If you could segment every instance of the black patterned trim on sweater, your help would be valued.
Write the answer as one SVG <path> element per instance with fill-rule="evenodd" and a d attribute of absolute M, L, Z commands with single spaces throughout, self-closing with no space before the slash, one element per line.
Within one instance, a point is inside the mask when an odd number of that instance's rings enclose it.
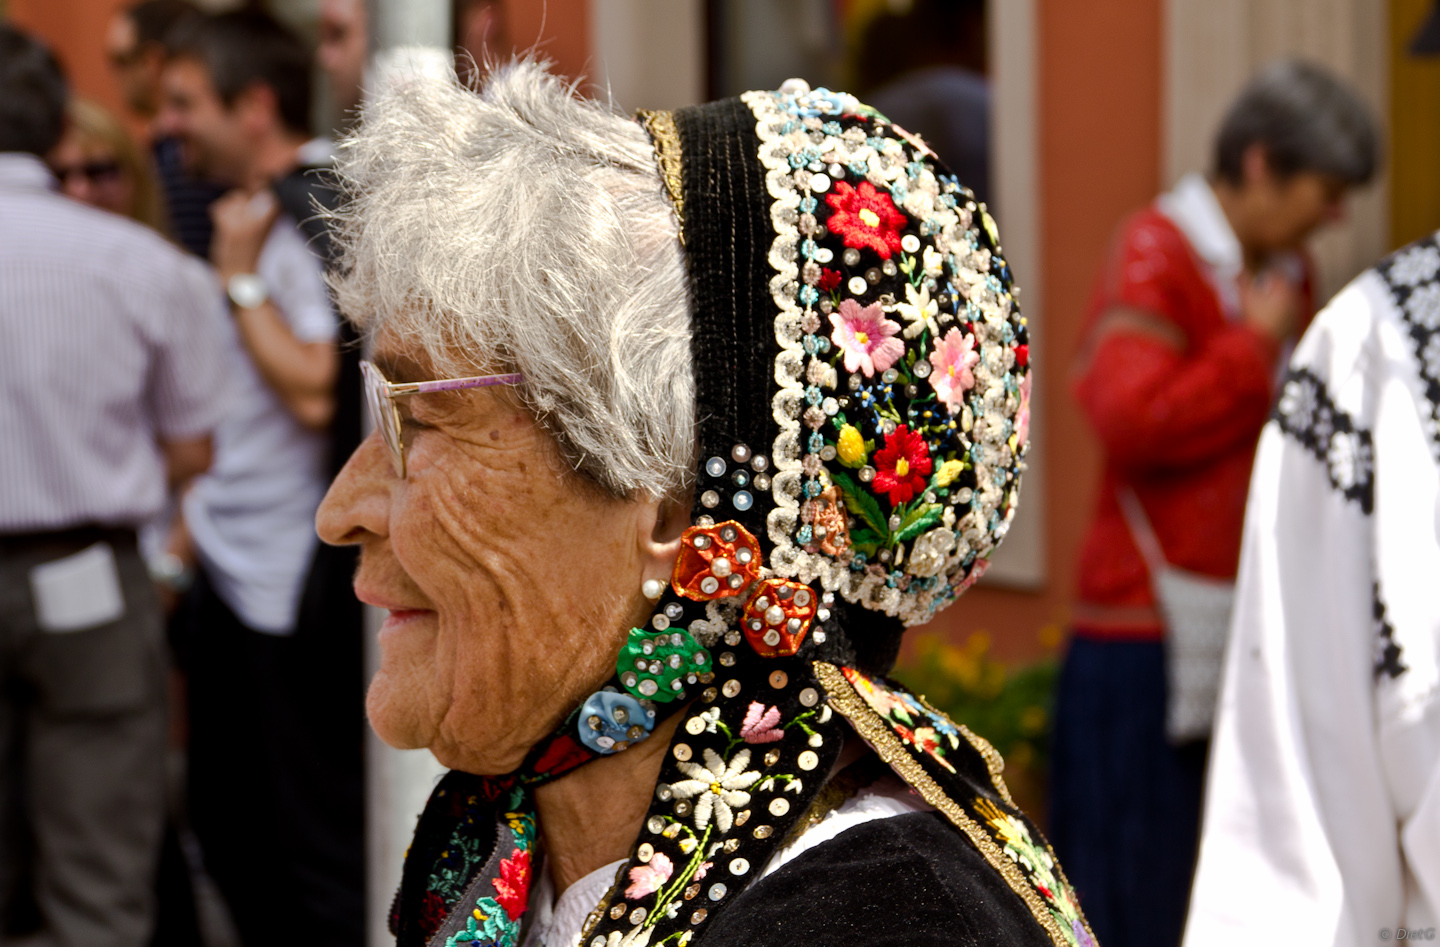
<path fill-rule="evenodd" d="M 1359 506 L 1367 516 L 1373 511 L 1374 483 L 1373 437 L 1370 431 L 1357 427 L 1352 417 L 1337 406 L 1321 378 L 1305 367 L 1292 367 L 1288 373 L 1272 417 L 1281 430 L 1300 444 L 1324 465 L 1332 487 Z"/>
<path fill-rule="evenodd" d="M 1432 454 L 1440 462 L 1440 246 L 1435 235 L 1401 249 L 1377 265 L 1375 270 L 1386 284 L 1411 343 L 1426 403 L 1422 418 L 1428 433 Z"/>
<path fill-rule="evenodd" d="M 1407 671 L 1408 667 L 1402 660 L 1402 648 L 1395 642 L 1394 629 L 1388 619 L 1386 607 L 1380 595 L 1379 582 L 1372 584 L 1372 602 L 1374 629 L 1374 663 L 1373 672 L 1376 679 L 1384 675 L 1394 680 Z"/>

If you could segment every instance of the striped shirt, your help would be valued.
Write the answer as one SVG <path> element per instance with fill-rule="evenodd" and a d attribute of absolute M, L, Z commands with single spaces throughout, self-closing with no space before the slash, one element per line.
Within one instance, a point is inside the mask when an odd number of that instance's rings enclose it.
<path fill-rule="evenodd" d="M 0 533 L 58 530 L 86 524 L 135 526 L 160 512 L 166 495 L 166 470 L 157 440 L 185 440 L 209 435 L 220 418 L 227 377 L 216 324 L 224 315 L 223 298 L 208 269 L 144 226 L 57 195 L 45 165 L 31 155 L 0 153 L 0 446 Z"/>

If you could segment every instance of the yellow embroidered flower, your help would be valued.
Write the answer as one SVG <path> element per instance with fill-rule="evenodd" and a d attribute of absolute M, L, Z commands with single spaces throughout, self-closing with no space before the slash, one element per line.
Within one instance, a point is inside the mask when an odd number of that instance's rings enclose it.
<path fill-rule="evenodd" d="M 837 447 L 838 457 L 843 464 L 853 468 L 863 466 L 866 460 L 866 452 L 863 438 L 859 430 L 852 425 L 844 425 L 839 433 Z"/>
<path fill-rule="evenodd" d="M 937 487 L 945 487 L 950 485 L 964 468 L 963 462 L 956 460 L 948 460 L 943 463 L 934 478 L 933 485 Z"/>

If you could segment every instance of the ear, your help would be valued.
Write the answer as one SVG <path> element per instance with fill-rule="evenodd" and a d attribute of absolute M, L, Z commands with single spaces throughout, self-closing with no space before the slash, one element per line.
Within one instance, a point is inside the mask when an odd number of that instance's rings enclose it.
<path fill-rule="evenodd" d="M 689 515 L 692 503 L 688 493 L 684 498 L 644 501 L 637 524 L 642 568 L 642 582 L 657 581 L 668 585 L 681 545 L 682 534 L 690 524 Z"/>
<path fill-rule="evenodd" d="M 1271 169 L 1266 148 L 1262 143 L 1255 142 L 1248 145 L 1242 155 L 1242 183 L 1247 186 L 1262 185 L 1273 179 L 1273 173 Z"/>

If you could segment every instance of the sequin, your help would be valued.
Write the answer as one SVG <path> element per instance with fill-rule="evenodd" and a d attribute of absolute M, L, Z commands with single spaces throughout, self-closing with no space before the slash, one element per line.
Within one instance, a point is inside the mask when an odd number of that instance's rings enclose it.
<path fill-rule="evenodd" d="M 732 679 L 724 683 L 722 689 L 722 693 L 728 698 L 732 698 L 739 694 L 742 686 L 738 680 Z"/>
<path fill-rule="evenodd" d="M 724 898 L 727 892 L 727 887 L 723 884 L 718 883 L 711 886 L 709 890 L 709 898 L 713 901 L 718 901 Z"/>
<path fill-rule="evenodd" d="M 777 689 L 781 689 L 787 685 L 789 680 L 787 672 L 776 670 L 769 675 L 768 681 L 771 687 Z"/>
<path fill-rule="evenodd" d="M 790 808 L 790 802 L 782 797 L 777 797 L 771 801 L 768 807 L 770 813 L 777 817 L 781 817 L 787 814 Z"/>
<path fill-rule="evenodd" d="M 818 755 L 811 750 L 805 750 L 797 757 L 797 766 L 801 769 L 807 771 L 814 770 L 818 764 Z"/>
<path fill-rule="evenodd" d="M 719 505 L 720 499 L 719 494 L 713 490 L 706 490 L 701 497 L 701 504 L 707 508 L 713 508 Z"/>
<path fill-rule="evenodd" d="M 674 758 L 682 762 L 689 761 L 692 756 L 692 751 L 688 744 L 680 743 L 675 745 L 672 751 Z"/>
<path fill-rule="evenodd" d="M 732 860 L 729 865 L 729 869 L 732 875 L 739 876 L 746 874 L 749 871 L 750 865 L 747 859 L 740 857 Z"/>
<path fill-rule="evenodd" d="M 818 692 L 813 688 L 804 688 L 799 695 L 799 700 L 802 705 L 806 707 L 813 707 L 818 701 Z"/>
<path fill-rule="evenodd" d="M 711 476 L 717 478 L 724 476 L 727 469 L 727 465 L 723 458 L 717 456 L 713 456 L 706 461 L 706 472 Z"/>

